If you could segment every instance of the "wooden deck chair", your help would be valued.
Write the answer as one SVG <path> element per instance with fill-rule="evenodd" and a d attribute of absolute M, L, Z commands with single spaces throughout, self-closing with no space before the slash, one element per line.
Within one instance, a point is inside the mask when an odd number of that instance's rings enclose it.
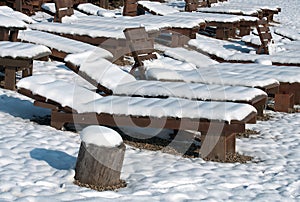
<path fill-rule="evenodd" d="M 55 0 L 55 5 L 56 11 L 54 19 L 55 22 L 61 22 L 62 18 L 65 16 L 70 16 L 74 14 L 73 6 L 74 2 L 73 0 Z"/>
<path fill-rule="evenodd" d="M 123 126 L 162 128 L 177 130 L 192 130 L 201 132 L 201 157 L 207 157 L 211 159 L 225 160 L 228 154 L 235 153 L 235 133 L 244 132 L 246 123 L 255 123 L 256 119 L 255 109 L 249 105 L 233 103 L 211 102 L 191 101 L 179 99 L 165 99 L 145 98 L 127 97 L 109 96 L 103 97 L 98 94 L 81 87 L 68 82 L 58 81 L 42 74 L 42 77 L 33 76 L 22 79 L 18 84 L 18 92 L 31 98 L 36 100 L 34 104 L 38 106 L 51 109 L 51 126 L 60 129 L 67 123 L 114 126 L 119 127 Z M 180 112 L 175 112 L 180 109 Z"/>
<path fill-rule="evenodd" d="M 124 30 L 124 33 L 126 38 L 129 43 L 130 50 L 135 62 L 130 72 L 130 74 L 134 72 L 137 67 L 142 75 L 144 75 L 143 60 L 157 59 L 157 56 L 153 53 L 154 51 L 154 40 L 148 37 L 148 35 L 144 27 L 140 27 L 138 28 L 128 28 Z"/>
<path fill-rule="evenodd" d="M 262 53 L 269 54 L 269 45 L 272 41 L 272 36 L 270 30 L 268 26 L 268 22 L 265 20 L 258 20 L 256 26 L 261 43 L 261 46 L 258 48 L 257 53 L 261 54 Z"/>

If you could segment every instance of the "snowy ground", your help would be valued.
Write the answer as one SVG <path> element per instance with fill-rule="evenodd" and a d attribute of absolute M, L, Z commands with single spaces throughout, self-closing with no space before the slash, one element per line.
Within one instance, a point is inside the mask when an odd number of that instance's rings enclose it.
<path fill-rule="evenodd" d="M 160 151 L 155 152 L 142 150 L 127 146 L 121 178 L 127 182 L 128 186 L 115 192 L 111 191 L 99 192 L 73 185 L 74 168 L 80 143 L 80 136 L 76 133 L 56 130 L 50 127 L 30 121 L 34 116 L 43 116 L 49 114 L 48 110 L 34 107 L 31 100 L 15 92 L 0 89 L 0 201 L 71 201 L 107 201 L 112 199 L 116 201 L 197 201 L 201 200 L 210 201 L 220 201 L 224 200 L 239 201 L 300 201 L 300 113 L 291 114 L 267 112 L 272 118 L 268 121 L 260 121 L 256 124 L 247 127 L 261 132 L 257 135 L 253 135 L 248 138 L 237 139 L 237 149 L 239 153 L 255 157 L 253 161 L 246 164 L 234 163 L 225 163 L 206 162 L 201 159 L 188 159 L 164 153 Z M 283 10 L 276 19 L 284 24 L 291 24 L 296 29 L 300 30 L 300 21 L 296 21 L 299 5 L 298 0 L 281 1 L 277 0 L 263 2 L 271 2 L 280 6 Z M 73 74 L 62 69 L 54 71 L 50 66 L 42 70 L 37 68 L 35 73 L 53 73 L 69 79 L 76 79 Z"/>

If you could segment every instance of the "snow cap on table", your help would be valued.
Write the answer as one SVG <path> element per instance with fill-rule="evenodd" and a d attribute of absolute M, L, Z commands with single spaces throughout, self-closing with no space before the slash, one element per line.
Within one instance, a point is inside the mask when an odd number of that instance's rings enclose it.
<path fill-rule="evenodd" d="M 122 70 L 116 65 L 105 59 L 96 53 L 92 52 L 85 52 L 87 53 L 80 54 L 76 54 L 68 55 L 65 60 L 66 62 L 70 62 L 78 66 L 80 66 L 80 70 L 88 75 L 98 83 L 112 90 L 116 89 L 117 86 L 120 85 L 131 82 L 136 81 L 136 79 L 130 74 Z"/>
<path fill-rule="evenodd" d="M 32 43 L 44 45 L 53 49 L 57 49 L 58 51 L 62 51 L 68 53 L 82 53 L 82 52 L 90 50 L 98 54 L 102 57 L 108 58 L 109 59 L 113 57 L 111 53 L 108 51 L 99 47 L 95 46 L 79 41 L 78 41 L 64 37 L 49 33 L 35 30 L 23 30 L 25 31 L 20 31 L 18 35 L 18 39 Z"/>
<path fill-rule="evenodd" d="M 37 45 L 28 43 L 16 42 L 4 41 L 0 41 L 0 48 L 1 46 L 0 53 L 0 57 L 6 57 L 19 58 L 17 57 L 24 58 L 33 58 L 41 54 L 51 54 L 51 53 L 50 49 L 42 45 Z"/>
<path fill-rule="evenodd" d="M 100 147 L 106 147 L 113 148 L 118 146 L 122 144 L 123 142 L 122 138 L 121 137 L 117 132 L 112 129 L 102 126 L 92 125 L 94 126 L 89 126 L 83 129 L 80 134 L 81 138 L 82 141 L 87 144 L 93 144 Z"/>
<path fill-rule="evenodd" d="M 26 26 L 26 23 L 20 20 L 16 19 L 15 18 L 6 16 L 7 15 L 0 14 L 0 27 L 11 28 L 24 28 L 25 30 Z"/>

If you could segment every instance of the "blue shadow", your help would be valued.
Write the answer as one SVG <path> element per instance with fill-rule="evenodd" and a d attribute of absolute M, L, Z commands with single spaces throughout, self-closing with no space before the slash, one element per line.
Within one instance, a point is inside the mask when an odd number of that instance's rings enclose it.
<path fill-rule="evenodd" d="M 34 159 L 42 161 L 45 161 L 52 167 L 59 170 L 68 170 L 73 169 L 75 168 L 76 160 L 77 158 L 74 157 L 64 152 L 59 151 L 40 148 L 37 148 L 30 151 L 30 156 Z"/>

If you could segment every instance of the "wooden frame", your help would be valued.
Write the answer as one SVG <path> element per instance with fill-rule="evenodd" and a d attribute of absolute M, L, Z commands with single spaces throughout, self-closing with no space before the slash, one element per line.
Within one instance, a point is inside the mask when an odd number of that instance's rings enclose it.
<path fill-rule="evenodd" d="M 202 143 L 200 151 L 202 158 L 207 157 L 211 159 L 225 160 L 229 153 L 235 153 L 235 133 L 245 132 L 245 123 L 256 123 L 256 113 L 250 113 L 243 121 L 231 121 L 231 123 L 202 119 L 174 118 L 170 118 L 166 117 L 162 119 L 154 117 L 142 117 L 123 115 L 122 114 L 118 115 L 103 113 L 98 114 L 96 113 L 77 113 L 74 109 L 63 107 L 60 104 L 39 95 L 35 95 L 29 90 L 21 88 L 17 91 L 22 94 L 36 100 L 34 104 L 40 107 L 48 108 L 52 110 L 51 117 L 51 126 L 60 129 L 67 123 L 72 123 L 90 125 L 100 125 L 120 127 L 121 126 L 148 127 L 150 123 L 152 128 L 163 128 L 177 130 L 195 130 L 202 133 L 201 137 Z M 166 124 L 162 125 L 162 120 Z"/>
<path fill-rule="evenodd" d="M 268 26 L 268 21 L 264 20 L 258 20 L 256 24 L 256 26 L 261 43 L 261 46 L 258 48 L 257 53 L 262 53 L 269 54 L 269 49 L 268 47 L 269 45 L 272 41 L 272 36 L 270 30 Z"/>

